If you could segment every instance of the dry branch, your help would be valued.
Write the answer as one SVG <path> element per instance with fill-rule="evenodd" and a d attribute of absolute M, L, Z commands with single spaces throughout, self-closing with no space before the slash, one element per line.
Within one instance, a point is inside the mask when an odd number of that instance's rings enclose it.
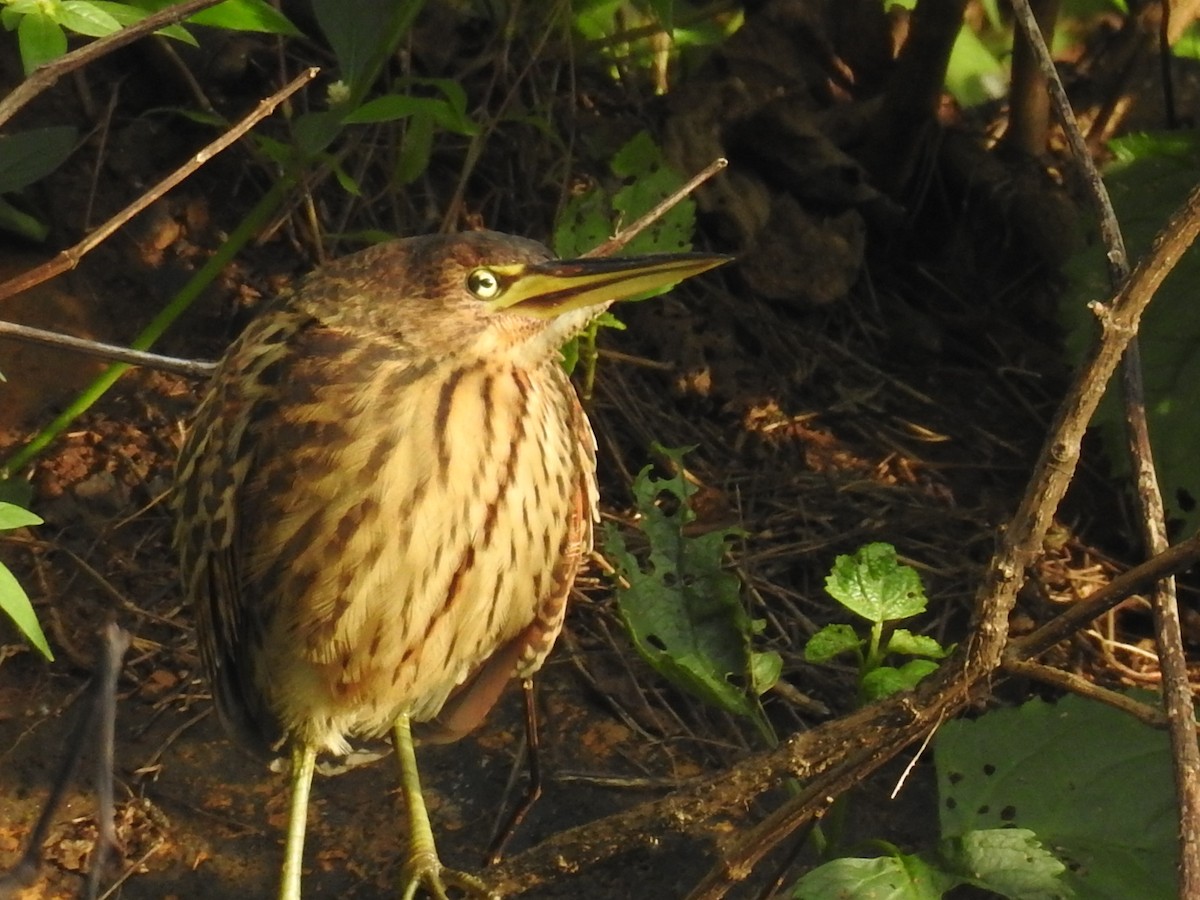
<path fill-rule="evenodd" d="M 1163 701 L 1167 713 L 1179 809 L 1179 890 L 1182 897 L 1200 896 L 1200 745 L 1197 741 L 1195 712 L 1182 635 L 1174 577 L 1159 580 L 1151 591 L 1156 646 L 1163 683 Z M 1028 48 L 1034 53 L 1049 84 L 1056 109 L 1075 154 L 1075 162 L 1086 174 L 1091 199 L 1100 217 L 1111 283 L 1114 289 L 1124 283 L 1128 273 L 1127 253 L 1108 193 L 1097 172 L 1046 45 L 1027 0 L 1016 0 L 1014 8 Z M 1147 417 L 1139 342 L 1135 333 L 1128 343 L 1122 365 L 1123 397 L 1135 488 L 1141 514 L 1143 538 L 1149 555 L 1159 555 L 1168 549 L 1165 508 L 1156 475 Z M 1168 33 L 1165 19 L 1161 52 L 1166 53 Z"/>
<path fill-rule="evenodd" d="M 993 679 L 1003 662 L 1009 618 L 1025 574 L 1040 553 L 1043 540 L 1075 470 L 1084 431 L 1146 307 L 1165 278 L 1200 231 L 1200 189 L 1196 189 L 1170 219 L 1112 304 L 1095 305 L 1102 327 L 1097 344 L 1069 387 L 1015 515 L 1000 535 L 999 544 L 978 591 L 971 637 L 934 673 L 913 691 L 897 695 L 784 741 L 778 748 L 749 756 L 726 771 L 694 782 L 663 798 L 559 834 L 499 866 L 491 880 L 501 889 L 517 892 L 618 855 L 638 845 L 655 847 L 664 828 L 684 835 L 712 837 L 711 819 L 746 809 L 754 800 L 789 776 L 801 780 L 814 803 L 788 811 L 789 826 L 796 827 L 822 812 L 825 797 L 860 781 L 939 725 L 990 695 Z M 745 841 L 725 852 L 722 865 L 729 874 L 741 874 L 743 861 L 753 859 L 759 850 Z"/>
<path fill-rule="evenodd" d="M 272 113 L 277 106 L 313 79 L 320 70 L 314 67 L 304 71 L 278 91 L 258 103 L 254 109 L 238 123 L 199 151 L 183 164 L 75 245 L 62 251 L 47 262 L 12 279 L 0 284 L 0 300 L 24 291 L 57 275 L 75 268 L 83 257 L 118 229 L 168 191 L 183 181 L 220 152 L 232 145 L 260 121 Z"/>
<path fill-rule="evenodd" d="M 32 74 L 0 101 L 0 126 L 32 99 L 55 84 L 62 77 L 115 50 L 169 25 L 174 24 L 202 10 L 215 5 L 222 0 L 187 0 L 176 5 L 169 6 L 127 27 L 85 45 L 35 69 Z"/>

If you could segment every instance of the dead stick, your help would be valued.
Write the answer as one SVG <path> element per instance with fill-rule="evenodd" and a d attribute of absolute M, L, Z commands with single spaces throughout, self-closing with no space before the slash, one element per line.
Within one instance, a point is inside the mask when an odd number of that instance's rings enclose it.
<path fill-rule="evenodd" d="M 1168 719 L 1163 711 L 1154 706 L 1143 703 L 1117 691 L 1104 688 L 1084 677 L 1055 667 L 1024 659 L 1009 658 L 1007 654 L 1002 667 L 1005 673 L 1011 676 L 1027 678 L 1114 708 L 1133 717 L 1149 727 L 1163 729 L 1168 728 Z"/>
<path fill-rule="evenodd" d="M 193 377 L 208 377 L 216 367 L 215 362 L 182 359 L 81 338 L 0 320 L 0 337 L 8 337 L 31 343 L 74 351 L 106 360 L 118 361 Z"/>
<path fill-rule="evenodd" d="M 189 0 L 175 5 L 169 6 L 125 28 L 83 46 L 39 67 L 0 102 L 0 126 L 33 98 L 56 83 L 61 77 L 113 51 L 164 27 L 178 22 L 202 10 L 215 5 L 222 0 Z"/>
<path fill-rule="evenodd" d="M 304 71 L 276 93 L 261 101 L 254 110 L 228 131 L 202 149 L 181 166 L 74 246 L 62 251 L 52 259 L 0 285 L 0 300 L 5 299 L 77 266 L 80 259 L 106 239 L 121 226 L 172 188 L 179 184 L 219 153 L 233 144 L 261 120 L 272 113 L 277 106 L 314 78 L 320 69 L 313 67 Z"/>
<path fill-rule="evenodd" d="M 658 220 L 686 197 L 728 165 L 726 158 L 717 158 L 678 189 L 629 226 L 623 229 L 615 236 L 582 255 L 586 258 L 611 256 L 626 246 L 639 234 Z"/>
<path fill-rule="evenodd" d="M 1200 561 L 1200 534 L 1177 544 L 1113 578 L 1109 583 L 1090 594 L 1032 632 L 1010 641 L 1005 653 L 1006 657 L 1025 659 L 1037 657 L 1056 644 L 1066 639 L 1082 627 L 1102 615 L 1133 594 L 1151 590 L 1156 582 L 1167 577 L 1187 570 Z"/>
<path fill-rule="evenodd" d="M 1200 897 L 1200 744 L 1197 740 L 1195 710 L 1183 639 L 1174 577 L 1165 578 L 1156 584 L 1151 593 L 1156 647 L 1163 680 L 1163 703 L 1170 723 L 1169 732 L 1180 817 L 1178 884 L 1180 896 Z M 1168 549 L 1164 504 L 1156 473 L 1147 418 L 1139 341 L 1135 333 L 1129 342 L 1122 365 L 1122 385 L 1127 428 L 1127 445 L 1130 451 L 1146 551 L 1152 556 Z M 1014 11 L 1030 49 L 1035 53 L 1052 86 L 1051 95 L 1078 162 L 1087 174 L 1092 201 L 1100 214 L 1111 282 L 1115 290 L 1128 278 L 1127 256 L 1108 193 L 1098 175 L 1062 85 L 1027 0 L 1014 0 Z"/>

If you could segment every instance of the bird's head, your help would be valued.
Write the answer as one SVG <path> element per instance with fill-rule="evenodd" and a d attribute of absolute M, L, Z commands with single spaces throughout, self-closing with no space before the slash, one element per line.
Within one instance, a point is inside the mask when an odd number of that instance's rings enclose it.
<path fill-rule="evenodd" d="M 366 330 L 376 336 L 395 339 L 412 348 L 453 348 L 482 355 L 511 354 L 530 360 L 549 357 L 611 303 L 671 285 L 729 261 L 729 256 L 694 253 L 559 260 L 541 243 L 496 232 L 482 231 L 408 238 L 380 244 L 331 263 L 308 281 L 297 298 L 329 325 Z"/>

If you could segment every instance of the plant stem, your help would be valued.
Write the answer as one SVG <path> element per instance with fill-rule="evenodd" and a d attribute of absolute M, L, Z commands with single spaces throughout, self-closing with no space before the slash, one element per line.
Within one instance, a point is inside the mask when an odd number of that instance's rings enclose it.
<path fill-rule="evenodd" d="M 293 178 L 285 175 L 265 194 L 224 243 L 192 277 L 170 302 L 130 344 L 134 349 L 147 350 L 212 282 L 223 269 L 268 220 L 293 184 Z M 127 363 L 114 363 L 103 372 L 27 444 L 0 466 L 0 478 L 8 479 L 22 469 L 51 442 L 97 401 L 131 366 Z"/>

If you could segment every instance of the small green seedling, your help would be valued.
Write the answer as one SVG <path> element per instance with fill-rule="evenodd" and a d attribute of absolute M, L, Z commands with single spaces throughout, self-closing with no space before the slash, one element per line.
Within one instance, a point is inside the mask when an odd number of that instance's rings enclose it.
<path fill-rule="evenodd" d="M 824 663 L 842 655 L 853 655 L 858 663 L 860 699 L 865 703 L 911 688 L 937 667 L 937 662 L 951 652 L 931 637 L 915 634 L 904 628 L 893 628 L 885 639 L 885 627 L 891 622 L 911 617 L 924 611 L 927 601 L 919 576 L 913 568 L 898 564 L 895 548 L 885 543 L 873 543 L 860 548 L 853 556 L 839 555 L 826 581 L 826 591 L 843 606 L 872 623 L 869 636 L 863 639 L 850 624 L 831 624 L 818 631 L 805 645 L 805 657 L 808 662 Z M 888 655 L 913 657 L 898 667 L 883 664 Z"/>

